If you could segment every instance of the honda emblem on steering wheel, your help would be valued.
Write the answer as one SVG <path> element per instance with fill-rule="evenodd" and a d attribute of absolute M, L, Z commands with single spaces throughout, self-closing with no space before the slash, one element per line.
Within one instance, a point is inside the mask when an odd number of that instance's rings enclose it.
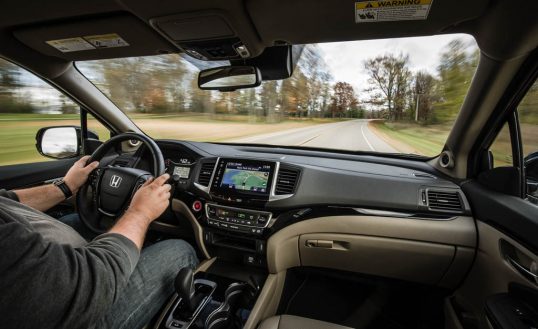
<path fill-rule="evenodd" d="M 120 184 L 121 184 L 122 178 L 121 176 L 113 175 L 111 178 L 109 185 L 114 188 L 119 188 Z"/>

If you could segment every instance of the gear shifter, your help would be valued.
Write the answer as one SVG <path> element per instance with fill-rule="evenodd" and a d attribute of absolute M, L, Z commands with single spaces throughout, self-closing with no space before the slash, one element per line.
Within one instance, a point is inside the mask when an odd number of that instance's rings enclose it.
<path fill-rule="evenodd" d="M 177 293 L 182 299 L 187 307 L 191 312 L 194 312 L 196 308 L 195 293 L 194 281 L 194 277 L 193 272 L 191 268 L 185 267 L 180 270 L 177 275 L 174 282 L 175 289 Z"/>

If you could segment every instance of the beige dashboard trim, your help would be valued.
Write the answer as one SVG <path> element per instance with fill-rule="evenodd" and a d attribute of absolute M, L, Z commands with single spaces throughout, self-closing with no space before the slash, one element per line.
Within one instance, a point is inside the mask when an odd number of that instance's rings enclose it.
<path fill-rule="evenodd" d="M 285 281 L 286 271 L 275 274 L 269 274 L 257 300 L 247 320 L 243 329 L 255 329 L 261 321 L 276 314 L 277 309 L 280 301 Z"/>
<path fill-rule="evenodd" d="M 185 216 L 190 222 L 192 226 L 197 244 L 200 249 L 203 253 L 206 259 L 210 258 L 209 254 L 204 243 L 203 234 L 203 229 L 201 225 L 200 225 L 188 206 L 182 201 L 174 198 L 172 201 L 172 210 Z"/>
<path fill-rule="evenodd" d="M 304 266 L 320 266 L 394 277 L 405 279 L 411 279 L 413 270 L 417 274 L 415 281 L 437 284 L 444 286 L 453 287 L 461 281 L 463 275 L 471 264 L 477 241 L 474 218 L 463 216 L 444 221 L 420 219 L 357 215 L 355 216 L 330 216 L 301 221 L 284 228 L 269 238 L 267 249 L 268 268 L 270 273 L 279 273 L 293 267 Z M 401 271 L 381 264 L 357 264 L 352 260 L 374 257 L 394 256 L 396 251 L 397 256 L 404 256 L 413 261 L 406 265 L 415 267 L 412 271 L 403 268 L 405 264 L 400 264 Z M 336 241 L 342 240 L 340 245 L 310 249 L 305 246 L 307 239 Z M 432 266 L 442 267 L 435 277 L 420 276 L 419 274 Z"/>

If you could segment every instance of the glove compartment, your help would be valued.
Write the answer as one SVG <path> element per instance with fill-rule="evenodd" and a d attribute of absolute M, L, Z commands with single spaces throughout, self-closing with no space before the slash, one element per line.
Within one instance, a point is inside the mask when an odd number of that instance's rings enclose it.
<path fill-rule="evenodd" d="M 306 266 L 330 268 L 393 278 L 429 284 L 437 284 L 443 277 L 449 268 L 455 256 L 456 246 L 392 238 L 358 235 L 330 233 L 312 233 L 299 236 L 299 249 L 301 266 Z"/>

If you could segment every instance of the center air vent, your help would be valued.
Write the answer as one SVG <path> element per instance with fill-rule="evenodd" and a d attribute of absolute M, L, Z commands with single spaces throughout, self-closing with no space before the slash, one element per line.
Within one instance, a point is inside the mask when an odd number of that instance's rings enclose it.
<path fill-rule="evenodd" d="M 281 195 L 292 194 L 294 193 L 299 176 L 300 173 L 298 169 L 280 168 L 278 173 L 275 190 L 275 195 Z"/>
<path fill-rule="evenodd" d="M 197 181 L 200 185 L 208 187 L 212 176 L 215 165 L 215 162 L 205 162 L 207 163 L 202 163 L 200 172 L 199 172 L 198 176 Z"/>
<path fill-rule="evenodd" d="M 443 191 L 427 190 L 428 205 L 431 210 L 452 211 L 462 211 L 462 201 L 460 195 L 457 191 Z"/>

